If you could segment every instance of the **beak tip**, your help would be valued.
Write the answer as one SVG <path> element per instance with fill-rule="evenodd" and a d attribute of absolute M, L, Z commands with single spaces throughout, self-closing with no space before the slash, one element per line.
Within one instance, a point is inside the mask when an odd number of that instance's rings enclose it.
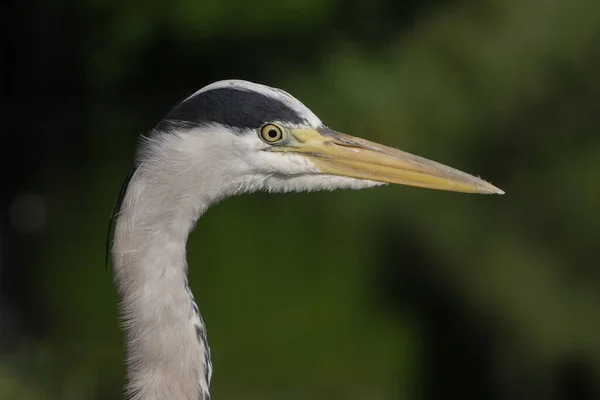
<path fill-rule="evenodd" d="M 484 194 L 493 194 L 504 195 L 505 193 L 504 191 L 488 183 L 486 183 L 485 187 L 481 188 L 481 193 Z"/>

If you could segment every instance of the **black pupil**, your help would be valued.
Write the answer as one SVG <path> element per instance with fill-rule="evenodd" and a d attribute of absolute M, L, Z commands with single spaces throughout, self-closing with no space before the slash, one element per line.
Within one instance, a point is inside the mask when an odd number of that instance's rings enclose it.
<path fill-rule="evenodd" d="M 276 138 L 278 136 L 278 132 L 274 129 L 270 129 L 268 132 L 268 136 L 271 138 Z"/>

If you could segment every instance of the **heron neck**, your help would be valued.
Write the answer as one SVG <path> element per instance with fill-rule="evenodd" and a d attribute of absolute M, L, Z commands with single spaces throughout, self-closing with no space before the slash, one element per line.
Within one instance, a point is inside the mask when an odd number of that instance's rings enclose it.
<path fill-rule="evenodd" d="M 209 348 L 206 339 L 205 328 L 187 281 L 186 243 L 189 233 L 208 203 L 201 198 L 191 199 L 187 198 L 165 182 L 157 182 L 154 176 L 140 169 L 134 175 L 128 189 L 116 224 L 113 251 L 116 284 L 121 300 L 126 338 L 128 381 L 127 390 L 132 400 L 163 399 L 209 399 L 209 385 L 211 372 Z"/>

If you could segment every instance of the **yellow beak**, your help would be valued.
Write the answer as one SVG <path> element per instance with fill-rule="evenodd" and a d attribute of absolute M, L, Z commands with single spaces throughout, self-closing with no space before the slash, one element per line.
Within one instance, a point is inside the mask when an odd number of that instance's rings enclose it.
<path fill-rule="evenodd" d="M 502 190 L 480 179 L 455 169 L 433 161 L 376 143 L 327 129 L 318 130 L 310 129 L 290 129 L 290 138 L 279 146 L 274 146 L 271 150 L 290 152 L 301 154 L 310 159 L 323 174 L 336 175 L 381 182 L 407 185 L 440 190 L 471 193 L 492 194 L 505 194 Z"/>

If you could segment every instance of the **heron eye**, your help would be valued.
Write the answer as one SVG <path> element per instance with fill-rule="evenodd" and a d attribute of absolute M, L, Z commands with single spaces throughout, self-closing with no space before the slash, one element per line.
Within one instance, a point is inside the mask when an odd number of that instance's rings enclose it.
<path fill-rule="evenodd" d="M 278 141 L 282 139 L 283 135 L 281 128 L 275 125 L 271 124 L 267 124 L 262 127 L 260 131 L 260 135 L 263 140 L 268 143 L 273 143 Z"/>

